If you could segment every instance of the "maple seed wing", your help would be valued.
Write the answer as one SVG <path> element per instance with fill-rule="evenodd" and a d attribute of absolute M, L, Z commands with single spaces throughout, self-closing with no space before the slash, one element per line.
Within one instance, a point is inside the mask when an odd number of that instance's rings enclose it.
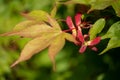
<path fill-rule="evenodd" d="M 55 72 L 56 68 L 55 65 L 56 67 L 55 61 L 55 57 L 58 52 L 64 47 L 65 41 L 65 40 L 62 34 L 59 35 L 54 39 L 49 48 L 49 56 L 53 64 L 53 69 Z"/>
<path fill-rule="evenodd" d="M 87 47 L 86 45 L 82 45 L 80 49 L 79 50 L 80 53 L 84 53 Z"/>
<path fill-rule="evenodd" d="M 66 19 L 66 23 L 68 26 L 71 31 L 72 29 L 72 34 L 75 38 L 77 34 L 77 33 L 74 25 L 72 21 L 72 19 L 69 15 Z"/>
<path fill-rule="evenodd" d="M 81 20 L 82 14 L 78 13 L 75 15 L 75 22 L 76 26 L 79 26 L 81 24 Z"/>
<path fill-rule="evenodd" d="M 48 40 L 48 37 L 45 36 L 39 37 L 32 40 L 27 43 L 22 51 L 20 56 L 18 60 L 10 66 L 13 67 L 18 64 L 18 63 L 29 59 L 34 55 L 44 49 L 48 47 L 50 43 L 50 40 Z M 50 37 L 50 36 L 49 35 L 49 37 Z"/>
<path fill-rule="evenodd" d="M 96 37 L 95 39 L 91 40 L 90 44 L 88 45 L 92 46 L 97 45 L 99 42 L 100 44 L 101 37 Z"/>

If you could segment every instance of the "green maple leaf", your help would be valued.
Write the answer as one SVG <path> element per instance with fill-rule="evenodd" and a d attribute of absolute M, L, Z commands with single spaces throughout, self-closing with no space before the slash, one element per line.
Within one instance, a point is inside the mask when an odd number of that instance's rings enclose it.
<path fill-rule="evenodd" d="M 42 23 L 37 22 L 39 21 L 33 21 L 31 20 L 25 21 L 16 25 L 14 29 L 13 30 L 13 31 L 2 34 L 0 34 L 0 36 L 9 36 L 16 35 L 29 38 L 32 38 L 32 40 L 27 43 L 23 49 L 18 60 L 17 60 L 10 66 L 12 67 L 23 61 L 30 59 L 31 57 L 44 49 L 48 47 L 49 49 L 49 56 L 53 64 L 53 68 L 55 71 L 55 57 L 58 52 L 63 48 L 65 43 L 65 39 L 71 41 L 71 42 L 75 42 L 75 40 L 73 36 L 71 34 L 63 32 L 60 27 L 60 26 L 55 19 L 51 18 L 51 16 L 47 15 L 46 17 L 48 18 L 47 21 L 48 24 Z M 40 22 L 42 22 L 41 20 Z"/>

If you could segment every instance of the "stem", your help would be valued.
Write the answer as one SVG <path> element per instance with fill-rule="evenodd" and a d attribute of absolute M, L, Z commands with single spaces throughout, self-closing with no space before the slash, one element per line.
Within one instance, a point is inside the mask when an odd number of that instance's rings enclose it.
<path fill-rule="evenodd" d="M 63 32 L 69 32 L 73 30 L 74 29 L 76 28 L 72 28 L 72 29 L 63 30 Z"/>

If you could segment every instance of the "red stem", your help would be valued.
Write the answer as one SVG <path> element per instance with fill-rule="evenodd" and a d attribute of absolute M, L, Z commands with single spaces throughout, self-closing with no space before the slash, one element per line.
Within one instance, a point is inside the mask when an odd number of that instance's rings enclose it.
<path fill-rule="evenodd" d="M 63 32 L 69 32 L 73 30 L 74 29 L 76 28 L 72 28 L 72 29 L 63 30 Z"/>

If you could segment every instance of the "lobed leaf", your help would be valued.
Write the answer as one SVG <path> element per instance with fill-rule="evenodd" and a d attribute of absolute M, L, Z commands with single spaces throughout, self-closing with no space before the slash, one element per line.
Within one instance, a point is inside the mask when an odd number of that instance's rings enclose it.
<path fill-rule="evenodd" d="M 38 23 L 32 20 L 27 20 L 22 22 L 21 22 L 14 27 L 13 30 L 13 31 L 17 31 L 22 30 L 33 25 L 38 24 Z"/>
<path fill-rule="evenodd" d="M 51 44 L 49 48 L 49 53 L 48 51 L 49 55 L 49 56 L 53 64 L 53 68 L 54 72 L 56 68 L 55 65 L 55 57 L 58 52 L 64 47 L 65 41 L 64 37 L 61 33 L 60 35 L 56 36 L 52 42 L 51 43 Z"/>
<path fill-rule="evenodd" d="M 97 20 L 92 27 L 92 29 L 91 27 L 89 33 L 90 35 L 90 40 L 93 40 L 96 36 L 96 35 L 102 31 L 105 25 L 105 19 L 101 18 L 102 19 Z"/>
<path fill-rule="evenodd" d="M 74 42 L 76 41 L 72 35 L 64 32 L 62 31 L 59 24 L 58 23 L 58 22 L 45 12 L 40 10 L 41 11 L 37 10 L 39 11 L 34 11 L 24 16 L 28 18 L 28 19 L 31 18 L 31 20 L 29 20 L 22 22 L 15 26 L 15 29 L 14 27 L 13 31 L 2 34 L 0 34 L 0 36 L 9 36 L 16 35 L 29 38 L 34 38 L 26 44 L 21 53 L 19 58 L 10 66 L 13 67 L 19 63 L 21 62 L 29 59 L 34 55 L 46 48 L 49 47 L 49 56 L 53 64 L 53 68 L 55 71 L 55 57 L 58 52 L 62 49 L 65 43 L 65 39 L 70 40 L 68 41 Z"/>
<path fill-rule="evenodd" d="M 50 16 L 48 14 L 47 19 L 48 17 L 48 22 L 56 31 L 58 31 L 56 30 L 61 31 L 60 25 L 59 25 L 57 21 Z"/>
<path fill-rule="evenodd" d="M 16 35 L 29 38 L 33 38 L 39 36 L 40 36 L 45 33 L 48 33 L 53 32 L 53 29 L 51 28 L 52 27 L 46 24 L 40 24 L 42 25 L 37 24 L 35 25 L 30 26 L 32 27 L 28 27 L 18 31 L 19 30 L 15 31 L 17 30 L 13 30 L 13 31 L 2 34 L 0 34 L 0 36 L 11 36 Z"/>
<path fill-rule="evenodd" d="M 77 43 L 76 39 L 73 37 L 74 36 L 68 33 L 63 32 L 63 34 L 66 40 L 70 41 L 71 42 Z"/>
<path fill-rule="evenodd" d="M 56 15 L 57 11 L 57 5 L 55 4 L 50 14 L 53 19 Z"/>
<path fill-rule="evenodd" d="M 48 47 L 51 41 L 52 40 L 50 40 L 52 35 L 49 35 L 48 33 L 47 37 L 45 36 L 38 37 L 28 42 L 25 46 L 20 55 L 19 59 L 12 64 L 11 67 L 13 67 L 19 63 L 21 62 L 29 59 L 34 55 L 44 49 Z M 48 38 L 49 38 L 49 39 L 48 40 Z"/>

